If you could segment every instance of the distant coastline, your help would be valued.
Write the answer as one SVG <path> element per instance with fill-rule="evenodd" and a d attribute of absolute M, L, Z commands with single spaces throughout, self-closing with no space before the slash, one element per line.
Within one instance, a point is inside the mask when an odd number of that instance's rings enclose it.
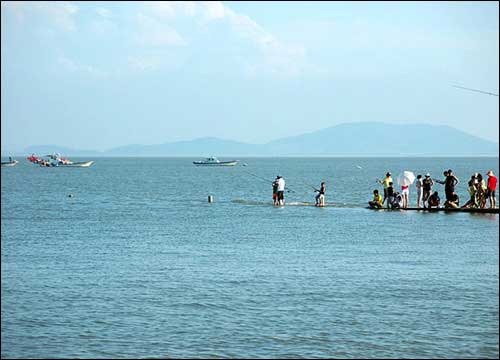
<path fill-rule="evenodd" d="M 499 157 L 499 144 L 469 134 L 451 127 L 425 124 L 391 124 L 379 122 L 363 122 L 361 123 L 348 123 L 296 136 L 278 139 L 264 144 L 252 144 L 211 137 L 152 145 L 127 145 L 100 151 L 75 149 L 56 145 L 43 145 L 29 146 L 21 152 L 2 149 L 2 156 L 22 156 L 33 153 L 37 154 L 58 152 L 67 156 L 118 157 L 200 157 L 207 156 L 232 157 L 389 157 Z"/>

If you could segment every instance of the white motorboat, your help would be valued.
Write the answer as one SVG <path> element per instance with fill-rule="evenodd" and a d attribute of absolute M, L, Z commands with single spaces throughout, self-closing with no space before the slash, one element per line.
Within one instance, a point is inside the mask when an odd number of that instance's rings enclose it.
<path fill-rule="evenodd" d="M 217 157 L 209 157 L 204 160 L 200 161 L 193 161 L 193 164 L 199 166 L 233 166 L 237 164 L 238 160 L 225 161 L 221 161 L 216 158 Z"/>

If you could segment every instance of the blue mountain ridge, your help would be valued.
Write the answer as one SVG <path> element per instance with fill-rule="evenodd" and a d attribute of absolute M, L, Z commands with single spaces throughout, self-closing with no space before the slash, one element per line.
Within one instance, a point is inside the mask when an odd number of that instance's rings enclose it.
<path fill-rule="evenodd" d="M 32 146 L 25 149 L 25 154 L 39 154 L 57 152 L 67 156 L 191 156 L 198 157 L 214 155 L 219 157 L 238 156 L 499 156 L 499 144 L 466 133 L 449 126 L 422 124 L 391 124 L 379 122 L 361 122 L 359 123 L 346 123 L 300 135 L 278 139 L 264 144 L 251 144 L 211 137 L 206 137 L 190 140 L 151 145 L 129 145 L 113 148 L 105 151 L 79 150 L 52 145 Z"/>

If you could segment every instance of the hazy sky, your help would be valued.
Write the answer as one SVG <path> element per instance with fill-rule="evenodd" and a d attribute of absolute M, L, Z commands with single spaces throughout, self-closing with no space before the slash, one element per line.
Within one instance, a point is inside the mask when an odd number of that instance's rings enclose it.
<path fill-rule="evenodd" d="M 451 87 L 457 85 L 499 93 L 499 2 L 153 2 L 1 2 L 1 135 L 2 149 L 21 150 L 30 145 L 54 144 L 80 149 L 104 150 L 126 144 L 155 144 L 211 136 L 253 143 L 263 143 L 277 138 L 309 132 L 346 122 L 381 121 L 392 123 L 418 123 L 445 124 L 498 143 L 499 98 Z"/>

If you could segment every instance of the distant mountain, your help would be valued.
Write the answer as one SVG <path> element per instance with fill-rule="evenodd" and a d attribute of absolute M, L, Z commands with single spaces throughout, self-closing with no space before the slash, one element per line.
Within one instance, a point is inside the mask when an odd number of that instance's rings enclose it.
<path fill-rule="evenodd" d="M 374 155 L 418 156 L 487 155 L 499 155 L 499 144 L 471 135 L 448 126 L 440 126 L 424 124 L 391 124 L 375 122 L 364 122 L 362 123 L 346 123 L 307 134 L 276 140 L 266 144 L 267 152 L 272 153 L 278 153 L 282 155 L 296 155 L 300 154 L 315 155 L 363 156 Z"/>
<path fill-rule="evenodd" d="M 238 156 L 499 156 L 499 144 L 463 132 L 449 126 L 440 126 L 425 124 L 391 124 L 376 122 L 362 122 L 342 124 L 302 135 L 279 139 L 265 144 L 250 144 L 210 137 L 196 139 L 192 140 L 153 145 L 131 145 L 114 148 L 103 152 L 69 149 L 56 146 L 36 146 L 25 149 L 26 154 L 34 153 L 38 154 L 58 152 L 66 156 L 191 156 L 200 157 L 214 155 L 219 157 Z"/>
<path fill-rule="evenodd" d="M 220 156 L 225 154 L 232 155 L 240 155 L 251 154 L 256 155 L 259 151 L 259 145 L 247 144 L 229 140 L 225 140 L 212 137 L 206 137 L 188 141 L 184 141 L 169 143 L 154 145 L 132 145 L 114 148 L 105 152 L 105 155 L 112 156 L 205 156 L 215 155 Z"/>

